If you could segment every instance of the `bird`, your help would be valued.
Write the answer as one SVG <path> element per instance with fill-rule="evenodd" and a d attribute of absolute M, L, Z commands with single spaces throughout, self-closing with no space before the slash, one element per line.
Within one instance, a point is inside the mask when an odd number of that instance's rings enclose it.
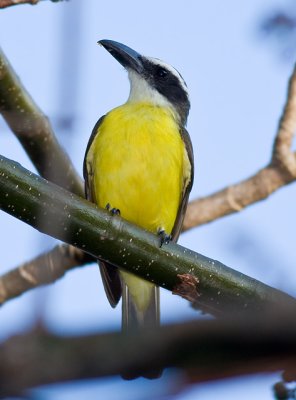
<path fill-rule="evenodd" d="M 194 162 L 192 145 L 189 134 L 185 128 L 190 107 L 188 88 L 182 76 L 175 68 L 159 59 L 142 55 L 128 46 L 112 40 L 105 39 L 97 42 L 104 48 L 124 67 L 128 74 L 130 85 L 130 92 L 126 102 L 110 111 L 100 118 L 94 127 L 88 142 L 85 154 L 83 169 L 86 198 L 99 206 L 159 236 L 161 245 L 165 245 L 170 240 L 177 242 L 181 230 L 194 177 Z M 122 331 L 128 334 L 136 330 L 157 327 L 160 321 L 159 300 L 159 288 L 152 283 L 120 269 L 104 261 L 99 261 L 100 270 L 106 295 L 112 307 L 116 306 L 122 296 Z"/>

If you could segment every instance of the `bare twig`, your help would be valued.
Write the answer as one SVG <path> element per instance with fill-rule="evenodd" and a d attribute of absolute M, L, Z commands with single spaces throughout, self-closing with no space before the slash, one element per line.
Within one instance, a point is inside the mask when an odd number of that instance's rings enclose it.
<path fill-rule="evenodd" d="M 0 0 L 0 9 L 12 6 L 23 4 L 29 4 L 34 5 L 38 3 L 40 1 L 38 0 Z"/>
<path fill-rule="evenodd" d="M 272 163 L 268 166 L 260 170 L 253 176 L 247 179 L 208 196 L 194 200 L 189 203 L 183 226 L 184 231 L 192 228 L 215 220 L 222 217 L 242 210 L 246 207 L 259 201 L 263 200 L 276 190 L 285 185 L 294 181 L 296 178 L 292 177 L 279 167 Z"/>
<path fill-rule="evenodd" d="M 0 9 L 6 8 L 12 6 L 18 5 L 25 4 L 35 5 L 41 1 L 42 0 L 0 0 Z M 64 1 L 62 0 L 50 0 L 53 2 Z"/>
<path fill-rule="evenodd" d="M 275 141 L 273 150 L 272 163 L 279 166 L 285 173 L 293 179 L 296 179 L 296 154 L 292 150 L 292 144 L 296 129 L 296 66 L 290 79 L 289 83 L 287 99 L 283 114 L 280 120 L 278 131 Z"/>
<path fill-rule="evenodd" d="M 249 373 L 270 372 L 287 369 L 290 374 L 295 372 L 296 362 L 296 326 L 294 312 L 286 316 L 274 314 L 273 319 L 256 314 L 251 318 L 223 320 L 197 321 L 180 324 L 168 325 L 152 331 L 147 330 L 128 335 L 122 335 L 116 332 L 80 337 L 60 337 L 44 332 L 38 331 L 11 338 L 0 346 L 0 395 L 12 395 L 23 389 L 50 383 L 121 374 L 138 374 L 147 373 L 151 370 L 172 367 L 181 369 L 190 382 L 201 382 Z"/>
<path fill-rule="evenodd" d="M 271 162 L 264 168 L 260 170 L 254 175 L 247 179 L 208 196 L 194 200 L 189 204 L 186 215 L 183 227 L 184 231 L 199 225 L 207 223 L 229 214 L 237 212 L 254 203 L 264 199 L 278 189 L 296 180 L 296 155 L 291 148 L 293 139 L 296 129 L 296 67 L 290 79 L 286 104 L 280 122 L 278 131 L 275 139 L 273 153 Z"/>
<path fill-rule="evenodd" d="M 9 299 L 14 298 L 27 291 L 38 286 L 51 283 L 60 278 L 69 270 L 88 263 L 95 260 L 87 254 L 76 248 L 69 245 L 63 244 L 57 246 L 52 250 L 39 256 L 31 261 L 25 263 L 1 276 L 0 281 L 0 304 L 2 304 Z"/>

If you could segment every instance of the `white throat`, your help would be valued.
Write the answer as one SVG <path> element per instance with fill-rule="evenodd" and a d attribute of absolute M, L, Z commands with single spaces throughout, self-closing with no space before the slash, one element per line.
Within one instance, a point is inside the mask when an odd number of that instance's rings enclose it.
<path fill-rule="evenodd" d="M 168 107 L 174 110 L 174 108 L 170 102 L 161 94 L 155 89 L 148 84 L 146 80 L 133 70 L 129 70 L 128 75 L 130 82 L 130 93 L 127 102 L 147 102 L 157 106 Z"/>

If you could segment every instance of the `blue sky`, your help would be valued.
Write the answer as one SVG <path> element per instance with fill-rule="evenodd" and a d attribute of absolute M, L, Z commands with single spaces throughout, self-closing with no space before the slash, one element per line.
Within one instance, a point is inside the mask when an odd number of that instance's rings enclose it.
<path fill-rule="evenodd" d="M 286 95 L 287 82 L 293 65 L 282 63 L 271 45 L 263 41 L 258 32 L 258 25 L 268 13 L 291 2 L 282 0 L 250 0 L 246 2 L 212 0 L 205 2 L 190 0 L 179 2 L 149 0 L 145 3 L 131 1 L 102 3 L 95 0 L 86 2 L 72 0 L 56 4 L 43 0 L 38 6 L 17 6 L 0 12 L 0 32 L 3 48 L 28 90 L 53 123 L 57 134 L 81 173 L 84 152 L 92 127 L 100 116 L 126 100 L 129 90 L 126 72 L 110 55 L 96 44 L 99 39 L 106 38 L 120 41 L 144 54 L 160 58 L 174 65 L 182 74 L 188 85 L 191 97 L 191 109 L 188 125 L 194 148 L 196 164 L 196 177 L 191 198 L 203 196 L 249 176 L 269 162 L 275 133 Z M 293 269 L 295 238 L 294 232 L 296 184 L 279 191 L 266 201 L 254 205 L 242 212 L 188 232 L 181 237 L 180 243 L 267 283 L 295 295 L 296 275 Z M 51 329 L 60 333 L 83 333 L 120 327 L 120 308 L 112 310 L 104 296 L 97 266 L 90 267 L 68 273 L 65 278 L 50 287 L 36 290 L 6 304 L 0 311 L 1 338 L 30 326 L 40 314 Z M 1 237 L 1 273 L 53 246 L 55 241 L 1 212 L 0 222 L 5 231 L 5 237 Z M 102 380 L 78 386 L 67 385 L 42 392 L 43 398 L 74 399 L 74 392 L 91 399 L 108 392 L 109 399 L 124 398 L 123 393 L 136 399 L 142 387 L 146 393 L 153 387 L 164 391 L 172 372 L 168 372 L 163 379 L 153 385 L 143 380 L 132 382 L 122 382 L 118 379 Z M 219 398 L 237 398 L 230 390 L 236 387 L 244 387 L 246 391 L 260 387 L 260 399 L 272 399 L 271 385 L 279 377 L 271 375 L 199 386 L 178 397 L 188 400 L 199 395 L 204 399 L 213 399 L 219 392 Z M 162 323 L 199 317 L 182 299 L 162 290 Z M 0 153 L 18 161 L 27 168 L 34 169 L 18 142 L 10 133 L 4 122 L 0 121 Z M 63 122 L 71 121 L 71 129 L 64 128 Z"/>

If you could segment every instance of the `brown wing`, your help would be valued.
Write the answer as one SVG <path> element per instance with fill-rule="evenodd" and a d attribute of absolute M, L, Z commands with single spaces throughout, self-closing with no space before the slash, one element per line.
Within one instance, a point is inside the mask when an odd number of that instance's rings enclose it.
<path fill-rule="evenodd" d="M 121 283 L 119 273 L 117 267 L 110 264 L 102 261 L 98 261 L 99 266 L 106 295 L 112 307 L 115 307 L 119 301 L 121 297 L 122 291 Z M 93 172 L 91 164 L 87 162 L 88 152 L 102 122 L 105 116 L 102 116 L 98 121 L 95 126 L 90 137 L 86 150 L 84 159 L 83 168 L 83 173 L 85 181 L 85 195 L 88 200 L 92 202 L 96 203 L 95 195 L 93 191 Z"/>
<path fill-rule="evenodd" d="M 191 167 L 190 179 L 187 182 L 184 178 L 183 195 L 179 207 L 175 223 L 172 232 L 172 239 L 175 243 L 178 240 L 182 227 L 187 207 L 190 192 L 193 184 L 194 176 L 194 161 L 193 150 L 191 140 L 189 134 L 186 129 L 182 126 L 180 134 L 185 145 L 185 147 Z"/>

